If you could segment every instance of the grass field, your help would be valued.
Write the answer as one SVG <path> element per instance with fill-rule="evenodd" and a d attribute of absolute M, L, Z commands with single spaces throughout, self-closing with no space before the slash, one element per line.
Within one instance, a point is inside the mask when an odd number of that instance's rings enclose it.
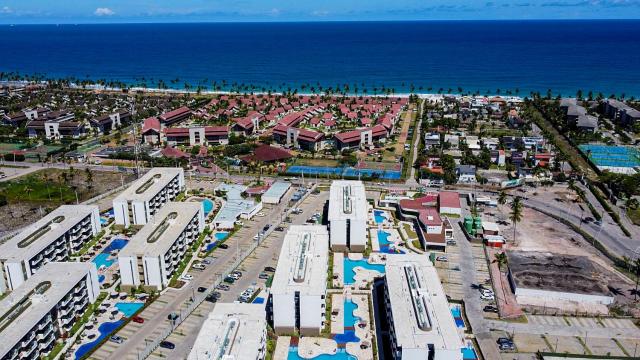
<path fill-rule="evenodd" d="M 9 203 L 24 201 L 35 202 L 52 201 L 69 202 L 75 200 L 75 195 L 73 190 L 69 185 L 61 183 L 56 183 L 57 179 L 52 178 L 48 175 L 49 171 L 39 171 L 39 172 L 27 175 L 11 181 L 0 183 L 0 195 L 4 195 Z"/>
<path fill-rule="evenodd" d="M 310 166 L 331 167 L 338 167 L 340 163 L 336 160 L 328 159 L 299 159 L 295 161 L 295 165 L 306 166 Z"/>
<path fill-rule="evenodd" d="M 627 211 L 627 215 L 632 222 L 636 225 L 639 225 L 640 227 L 640 208 L 639 208 L 635 210 L 629 209 Z"/>

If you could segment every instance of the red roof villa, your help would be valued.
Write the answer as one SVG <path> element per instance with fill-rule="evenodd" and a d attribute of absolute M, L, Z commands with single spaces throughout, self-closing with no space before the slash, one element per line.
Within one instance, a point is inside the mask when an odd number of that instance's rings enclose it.
<path fill-rule="evenodd" d="M 169 112 L 163 114 L 158 117 L 162 125 L 167 126 L 187 119 L 192 115 L 191 111 L 188 107 L 184 106 Z"/>
<path fill-rule="evenodd" d="M 381 125 L 376 125 L 370 128 L 358 129 L 335 134 L 336 144 L 338 151 L 347 148 L 358 148 L 362 146 L 372 146 L 374 141 L 378 141 L 387 137 L 388 133 L 385 127 Z"/>

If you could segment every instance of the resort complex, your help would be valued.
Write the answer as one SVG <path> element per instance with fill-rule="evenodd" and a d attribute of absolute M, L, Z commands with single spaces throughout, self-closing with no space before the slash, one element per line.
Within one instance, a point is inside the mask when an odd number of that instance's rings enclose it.
<path fill-rule="evenodd" d="M 330 231 L 331 249 L 334 251 L 344 250 L 348 249 L 355 252 L 361 252 L 365 250 L 367 244 L 366 233 L 366 225 L 368 209 L 368 204 L 366 198 L 364 185 L 360 182 L 356 181 L 335 181 L 331 183 L 328 217 Z"/>

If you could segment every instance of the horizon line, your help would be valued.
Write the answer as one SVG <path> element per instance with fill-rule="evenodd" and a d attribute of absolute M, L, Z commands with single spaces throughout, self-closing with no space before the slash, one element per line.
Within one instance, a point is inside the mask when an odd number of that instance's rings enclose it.
<path fill-rule="evenodd" d="M 574 19 L 570 18 L 548 19 L 541 18 L 539 19 L 434 19 L 374 20 L 315 20 L 311 19 L 307 20 L 279 20 L 275 21 L 261 20 L 248 20 L 218 21 L 214 20 L 208 21 L 148 21 L 126 21 L 104 22 L 24 22 L 20 23 L 4 22 L 0 22 L 0 26 L 47 26 L 52 25 L 56 26 L 65 25 L 140 25 L 167 24 L 173 24 L 177 25 L 184 24 L 261 24 L 308 23 L 404 23 L 435 22 L 577 22 L 600 21 L 614 22 L 621 21 L 640 21 L 640 18 L 596 18 Z"/>

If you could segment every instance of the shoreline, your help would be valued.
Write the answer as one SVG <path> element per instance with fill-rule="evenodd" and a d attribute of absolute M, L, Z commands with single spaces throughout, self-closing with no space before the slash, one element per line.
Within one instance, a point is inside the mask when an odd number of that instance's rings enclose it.
<path fill-rule="evenodd" d="M 284 92 L 276 91 L 267 92 L 259 91 L 255 91 L 239 92 L 223 90 L 199 90 L 170 89 L 131 87 L 126 89 L 117 87 L 110 87 L 98 85 L 90 85 L 82 86 L 71 82 L 66 89 L 93 91 L 116 92 L 120 93 L 124 90 L 135 93 L 140 92 L 147 94 L 176 95 L 182 95 L 186 94 L 195 95 L 262 95 L 284 95 Z M 462 97 L 467 96 L 472 97 L 476 96 L 481 97 L 500 97 L 504 99 L 523 100 L 526 96 L 499 94 L 480 94 L 476 95 L 470 94 L 462 94 L 457 92 L 445 93 L 418 92 L 408 93 L 396 93 L 368 94 L 348 92 L 349 93 L 333 93 L 329 94 L 325 93 L 296 92 L 295 96 L 320 96 L 343 97 L 382 98 L 408 98 L 415 95 L 421 98 L 438 98 L 446 96 Z M 48 82 L 16 81 L 0 81 L 0 86 L 27 86 L 31 85 L 46 86 Z"/>

